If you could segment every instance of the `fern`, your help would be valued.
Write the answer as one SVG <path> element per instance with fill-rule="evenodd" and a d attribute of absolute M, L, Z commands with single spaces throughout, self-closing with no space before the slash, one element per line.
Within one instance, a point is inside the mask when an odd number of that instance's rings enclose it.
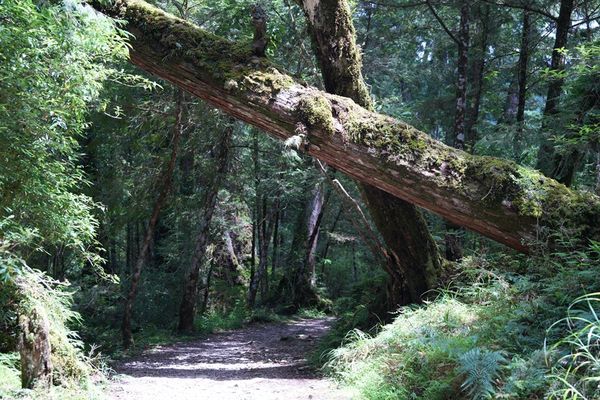
<path fill-rule="evenodd" d="M 460 373 L 465 375 L 465 380 L 461 386 L 471 399 L 476 400 L 490 398 L 495 392 L 494 381 L 499 375 L 502 365 L 506 360 L 500 352 L 486 350 L 478 348 L 473 348 L 459 357 L 459 365 L 458 369 Z"/>

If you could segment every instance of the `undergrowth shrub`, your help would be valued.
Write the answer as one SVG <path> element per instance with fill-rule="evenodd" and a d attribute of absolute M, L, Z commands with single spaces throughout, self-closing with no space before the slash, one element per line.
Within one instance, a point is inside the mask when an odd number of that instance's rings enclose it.
<path fill-rule="evenodd" d="M 243 301 L 239 300 L 232 309 L 224 313 L 217 310 L 209 310 L 195 320 L 196 332 L 207 333 L 211 333 L 219 331 L 240 328 L 244 325 L 249 315 Z"/>
<path fill-rule="evenodd" d="M 84 377 L 90 375 L 91 367 L 87 358 L 82 355 L 83 344 L 79 339 L 78 334 L 72 329 L 73 325 L 81 323 L 79 314 L 71 309 L 71 299 L 72 295 L 68 290 L 69 284 L 56 281 L 41 272 L 28 268 L 24 268 L 22 273 L 15 277 L 14 282 L 16 289 L 16 295 L 20 300 L 18 306 L 18 313 L 28 315 L 36 310 L 45 314 L 49 321 L 50 341 L 52 351 L 51 356 L 55 381 L 61 382 L 66 379 Z"/>
<path fill-rule="evenodd" d="M 464 375 L 465 379 L 461 386 L 471 398 L 476 400 L 489 398 L 497 392 L 495 387 L 496 380 L 499 376 L 501 367 L 507 361 L 500 352 L 478 348 L 474 348 L 464 353 L 459 358 L 458 372 Z"/>
<path fill-rule="evenodd" d="M 322 366 L 327 362 L 331 350 L 337 348 L 347 341 L 348 332 L 359 330 L 373 334 L 379 331 L 381 325 L 391 317 L 386 311 L 386 292 L 380 289 L 385 287 L 388 277 L 383 271 L 373 271 L 351 286 L 348 292 L 343 296 L 337 298 L 332 307 L 332 313 L 338 317 L 332 328 L 319 342 L 317 348 L 310 357 L 310 362 L 316 366 Z"/>
<path fill-rule="evenodd" d="M 354 330 L 346 336 L 343 346 L 328 353 L 325 368 L 332 376 L 357 390 L 364 399 L 537 399 L 557 398 L 590 400 L 600 398 L 600 306 L 600 246 L 593 242 L 585 250 L 529 256 L 501 254 L 467 258 L 448 273 L 451 277 L 435 299 L 420 306 L 402 308 L 393 322 L 385 326 L 377 333 Z"/>
<path fill-rule="evenodd" d="M 311 319 L 318 318 L 323 318 L 327 316 L 327 313 L 322 310 L 315 308 L 303 308 L 298 311 L 297 316 L 301 318 L 307 318 Z"/>
<path fill-rule="evenodd" d="M 559 354 L 559 358 L 553 365 L 551 376 L 556 380 L 550 398 L 565 399 L 600 399 L 600 293 L 591 293 L 578 298 L 569 306 L 566 317 L 558 321 L 549 330 L 558 330 L 564 333 L 564 337 L 546 348 L 547 352 L 555 352 Z"/>
<path fill-rule="evenodd" d="M 17 324 L 18 315 L 30 315 L 34 310 L 45 315 L 49 323 L 49 335 L 51 347 L 51 360 L 53 367 L 53 378 L 55 385 L 48 393 L 20 390 L 20 362 L 15 340 L 5 341 L 4 344 L 12 344 L 12 348 L 4 348 L 0 356 L 0 398 L 47 398 L 52 399 L 87 398 L 94 390 L 90 380 L 93 376 L 96 381 L 103 380 L 104 375 L 99 369 L 93 354 L 84 354 L 82 341 L 73 329 L 80 321 L 80 315 L 72 309 L 72 294 L 67 283 L 59 282 L 38 271 L 22 265 L 21 271 L 0 287 L 1 296 L 12 299 L 12 303 L 3 303 L 3 313 L 9 320 L 4 323 L 13 329 L 11 335 L 16 336 L 18 331 Z"/>

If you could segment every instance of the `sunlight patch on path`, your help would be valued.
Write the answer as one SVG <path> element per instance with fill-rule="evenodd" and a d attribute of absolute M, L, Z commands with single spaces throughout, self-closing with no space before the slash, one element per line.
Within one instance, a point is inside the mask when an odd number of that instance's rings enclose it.
<path fill-rule="evenodd" d="M 316 339 L 324 335 L 332 324 L 332 318 L 310 320 L 300 320 L 284 324 L 253 325 L 240 330 L 215 334 L 203 340 L 157 347 L 140 356 L 117 365 L 116 369 L 120 374 L 110 387 L 109 397 L 114 400 L 193 400 L 204 399 L 227 400 L 348 400 L 352 398 L 351 394 L 337 388 L 333 382 L 322 378 L 307 366 L 306 357 L 314 348 Z"/>

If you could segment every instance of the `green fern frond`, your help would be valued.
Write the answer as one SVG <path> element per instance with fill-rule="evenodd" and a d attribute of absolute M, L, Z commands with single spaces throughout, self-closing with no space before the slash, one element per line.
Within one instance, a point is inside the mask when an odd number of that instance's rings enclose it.
<path fill-rule="evenodd" d="M 468 351 L 459 357 L 459 364 L 458 371 L 465 376 L 465 380 L 461 386 L 471 399 L 475 400 L 486 399 L 490 398 L 496 391 L 494 381 L 499 375 L 503 364 L 506 360 L 503 355 L 499 352 L 479 348 L 475 348 Z"/>

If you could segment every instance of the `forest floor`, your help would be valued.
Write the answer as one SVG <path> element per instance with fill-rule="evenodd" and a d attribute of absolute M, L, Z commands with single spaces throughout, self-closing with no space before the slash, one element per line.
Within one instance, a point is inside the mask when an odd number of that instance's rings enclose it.
<path fill-rule="evenodd" d="M 155 400 L 164 399 L 171 400 L 206 399 L 229 400 L 298 400 L 302 399 L 329 400 L 344 400 L 352 398 L 351 394 L 335 387 L 334 383 L 322 377 L 308 365 L 306 358 L 314 349 L 319 338 L 327 332 L 333 322 L 332 318 L 299 319 L 284 323 L 253 324 L 238 330 L 213 334 L 201 339 L 155 347 L 139 356 L 121 362 L 114 367 L 118 374 L 109 388 L 108 397 L 115 400 Z"/>

